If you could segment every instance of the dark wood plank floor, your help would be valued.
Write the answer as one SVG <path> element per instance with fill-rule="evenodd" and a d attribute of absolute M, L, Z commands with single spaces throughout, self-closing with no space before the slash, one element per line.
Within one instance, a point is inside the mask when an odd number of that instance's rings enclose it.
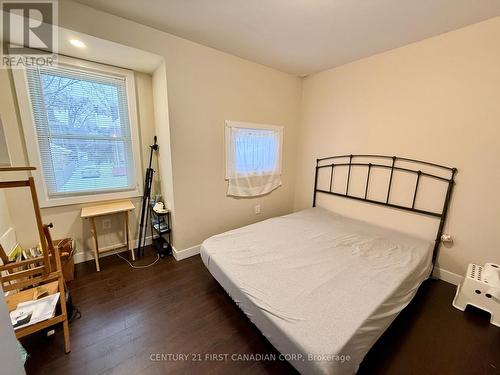
<path fill-rule="evenodd" d="M 30 354 L 26 367 L 28 374 L 207 374 L 282 374 L 295 373 L 289 363 L 278 361 L 196 361 L 198 352 L 204 360 L 206 354 L 277 354 L 275 350 L 230 299 L 204 267 L 198 256 L 177 263 L 173 258 L 162 260 L 148 269 L 133 270 L 116 255 L 102 259 L 102 272 L 96 273 L 92 262 L 77 265 L 77 278 L 70 286 L 75 304 L 80 308 L 83 317 L 71 324 L 72 353 L 65 355 L 63 351 L 62 333 L 59 328 L 54 336 L 33 335 L 23 340 L 23 344 Z M 396 320 L 368 354 L 358 373 L 365 374 L 500 374 L 500 329 L 489 324 L 489 316 L 476 310 L 461 312 L 451 306 L 455 287 L 442 281 L 429 281 L 424 284 L 411 304 Z M 159 361 L 150 360 L 158 354 L 165 356 Z M 154 259 L 151 253 L 142 262 L 146 263 Z M 187 355 L 187 359 L 180 358 L 179 354 Z"/>

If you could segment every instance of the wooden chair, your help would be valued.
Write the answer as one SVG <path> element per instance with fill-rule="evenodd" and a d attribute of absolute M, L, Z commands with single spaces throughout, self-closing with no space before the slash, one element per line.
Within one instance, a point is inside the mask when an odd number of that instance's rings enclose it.
<path fill-rule="evenodd" d="M 19 292 L 7 296 L 6 301 L 10 312 L 17 307 L 18 303 L 34 299 L 37 287 L 42 287 L 50 294 L 60 292 L 59 304 L 61 313 L 49 319 L 15 330 L 16 337 L 21 338 L 60 323 L 63 327 L 65 352 L 70 353 L 70 344 L 69 327 L 67 313 L 65 288 L 59 251 L 53 244 L 49 229 L 52 225 L 43 225 L 33 178 L 31 177 L 26 180 L 14 181 L 0 181 L 0 188 L 30 187 L 42 252 L 42 256 L 17 262 L 9 262 L 0 266 L 0 284 L 4 292 L 15 291 Z M 55 257 L 55 269 L 51 268 L 50 256 Z M 31 267 L 20 271 L 21 267 Z M 29 167 L 22 170 L 33 170 Z"/>

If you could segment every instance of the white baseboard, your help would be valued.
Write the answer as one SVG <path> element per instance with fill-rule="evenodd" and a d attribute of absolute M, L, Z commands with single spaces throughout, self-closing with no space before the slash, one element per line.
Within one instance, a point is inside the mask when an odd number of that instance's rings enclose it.
<path fill-rule="evenodd" d="M 74 254 L 74 260 L 75 264 L 91 260 L 94 260 L 94 250 L 87 250 L 85 251 L 81 251 Z M 113 255 L 117 253 L 125 252 L 125 248 L 122 248 L 111 251 L 100 254 L 100 258 L 103 257 Z M 150 245 L 152 242 L 150 237 L 146 237 L 145 241 L 145 245 Z M 110 246 L 100 247 L 100 250 L 104 250 L 112 248 L 117 245 L 108 245 Z M 134 250 L 138 247 L 138 241 L 137 239 L 132 242 Z"/>
<path fill-rule="evenodd" d="M 464 277 L 460 275 L 444 269 L 438 268 L 440 267 L 435 267 L 433 274 L 434 277 L 455 285 L 458 285 L 463 281 Z"/>
<path fill-rule="evenodd" d="M 172 248 L 172 253 L 175 259 L 178 261 L 197 255 L 200 251 L 200 245 L 195 245 L 195 246 L 180 250 L 175 249 L 175 247 Z"/>

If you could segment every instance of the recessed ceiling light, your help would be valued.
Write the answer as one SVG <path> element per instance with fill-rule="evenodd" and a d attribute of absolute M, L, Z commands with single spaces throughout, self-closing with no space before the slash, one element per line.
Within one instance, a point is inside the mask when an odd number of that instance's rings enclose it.
<path fill-rule="evenodd" d="M 71 39 L 70 42 L 72 45 L 78 48 L 84 48 L 86 47 L 85 43 L 84 43 L 81 41 L 77 39 Z"/>

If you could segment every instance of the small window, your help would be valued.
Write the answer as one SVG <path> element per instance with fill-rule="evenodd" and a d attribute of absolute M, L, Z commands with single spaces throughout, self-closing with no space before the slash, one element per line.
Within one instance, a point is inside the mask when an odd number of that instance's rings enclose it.
<path fill-rule="evenodd" d="M 226 121 L 226 178 L 229 182 L 228 195 L 237 196 L 256 196 L 268 193 L 281 185 L 282 144 L 283 126 L 252 124 Z"/>
<path fill-rule="evenodd" d="M 37 188 L 45 193 L 41 200 L 42 205 L 47 206 L 135 196 L 140 195 L 140 155 L 138 149 L 138 129 L 136 111 L 134 79 L 133 72 L 121 69 L 70 59 L 59 59 L 59 65 L 51 67 L 33 67 L 16 73 L 16 86 L 20 104 L 29 108 L 21 108 L 26 136 L 30 162 L 39 168 L 37 183 Z"/>

